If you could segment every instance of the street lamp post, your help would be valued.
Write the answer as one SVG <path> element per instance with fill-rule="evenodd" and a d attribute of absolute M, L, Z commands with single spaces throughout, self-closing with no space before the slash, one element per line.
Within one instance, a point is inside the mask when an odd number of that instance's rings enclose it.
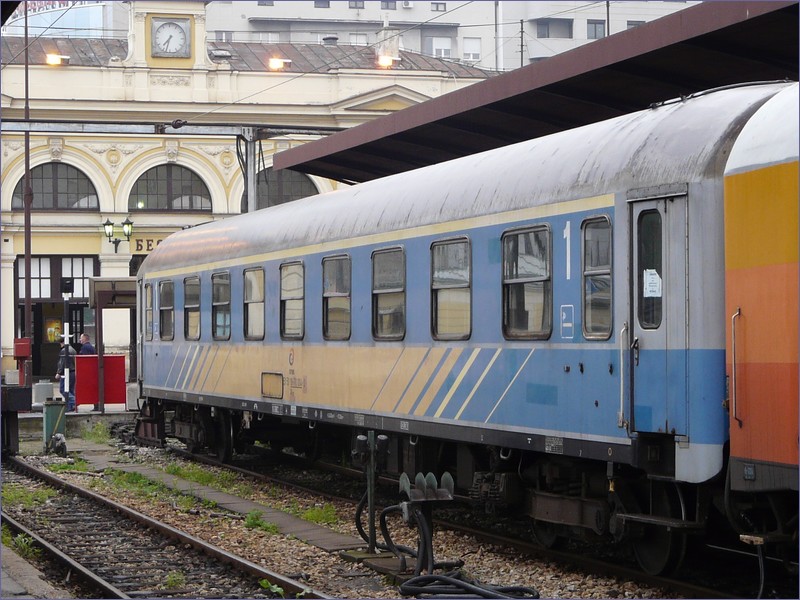
<path fill-rule="evenodd" d="M 25 248 L 24 261 L 25 268 L 24 283 L 24 292 L 25 296 L 23 334 L 30 342 L 32 348 L 32 322 L 31 277 L 31 210 L 33 199 L 30 170 L 30 131 L 26 128 L 24 135 L 24 152 L 25 164 L 23 201 L 24 213 L 24 244 Z M 24 52 L 25 56 L 24 71 L 24 118 L 27 124 L 30 118 L 29 99 L 29 63 L 28 40 L 28 15 L 27 2 L 23 2 L 24 6 L 24 41 L 25 47 Z M 32 387 L 32 359 L 28 356 L 24 366 L 24 375 L 25 381 L 20 383 L 26 387 Z"/>

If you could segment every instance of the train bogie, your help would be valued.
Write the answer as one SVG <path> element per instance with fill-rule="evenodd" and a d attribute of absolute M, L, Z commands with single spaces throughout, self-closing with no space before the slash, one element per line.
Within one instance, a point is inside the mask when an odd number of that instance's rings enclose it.
<path fill-rule="evenodd" d="M 736 364 L 738 411 L 748 414 L 748 427 L 769 421 L 744 403 L 754 382 L 773 376 L 783 393 L 776 407 L 794 411 L 794 426 L 776 426 L 775 454 L 729 432 L 726 366 L 731 354 L 725 312 L 734 279 L 731 246 L 747 247 L 728 225 L 729 192 L 738 190 L 738 174 L 724 179 L 725 159 L 743 127 L 771 98 L 798 92 L 796 84 L 764 84 L 713 91 L 600 123 L 183 231 L 169 237 L 147 258 L 140 271 L 140 377 L 148 415 L 162 402 L 174 413 L 173 433 L 190 444 L 215 446 L 222 457 L 255 440 L 312 454 L 335 448 L 347 455 L 355 435 L 372 430 L 388 436 L 388 473 L 453 472 L 456 487 L 487 511 L 514 511 L 531 517 L 536 538 L 549 545 L 573 533 L 631 542 L 643 568 L 655 573 L 678 566 L 689 536 L 706 530 L 710 513 L 731 510 L 723 494 L 728 464 L 747 466 L 759 451 L 758 474 L 776 461 L 793 468 L 796 501 L 797 384 L 796 316 L 794 354 L 765 368 L 755 365 L 751 345 L 767 348 L 767 340 L 747 331 L 747 352 Z M 796 533 L 795 514 L 775 516 Z M 797 229 L 794 234 L 794 277 L 797 265 Z M 748 325 L 760 313 L 747 307 Z M 753 174 L 747 190 L 765 179 Z M 770 282 L 771 266 L 758 275 Z M 781 207 L 792 205 L 782 193 Z"/>

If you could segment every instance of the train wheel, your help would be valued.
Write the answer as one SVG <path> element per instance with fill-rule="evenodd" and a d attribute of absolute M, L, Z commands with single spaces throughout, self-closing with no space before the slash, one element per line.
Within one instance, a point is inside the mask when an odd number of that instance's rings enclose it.
<path fill-rule="evenodd" d="M 552 523 L 539 520 L 535 520 L 532 526 L 532 530 L 535 541 L 543 547 L 549 549 L 557 547 L 561 539 L 557 532 L 558 526 Z"/>
<path fill-rule="evenodd" d="M 643 531 L 643 535 L 633 541 L 633 547 L 636 558 L 642 570 L 651 575 L 668 574 L 675 571 L 680 565 L 686 552 L 687 542 L 686 534 L 662 526 L 646 525 Z M 657 482 L 652 482 L 652 502 L 651 513 L 656 516 L 681 518 L 680 504 L 676 489 L 669 484 Z"/>
<path fill-rule="evenodd" d="M 216 440 L 215 449 L 217 458 L 223 462 L 230 461 L 233 455 L 233 425 L 230 412 L 224 409 L 220 409 L 215 420 L 216 431 L 215 442 Z"/>

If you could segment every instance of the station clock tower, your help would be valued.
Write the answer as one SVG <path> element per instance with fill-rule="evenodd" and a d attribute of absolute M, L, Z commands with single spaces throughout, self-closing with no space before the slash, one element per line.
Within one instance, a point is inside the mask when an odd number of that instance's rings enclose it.
<path fill-rule="evenodd" d="M 131 16 L 128 35 L 129 51 L 124 62 L 126 66 L 174 69 L 203 69 L 212 66 L 205 51 L 206 37 L 206 1 L 182 0 L 173 0 L 169 2 L 148 0 L 135 0 L 130 3 Z"/>

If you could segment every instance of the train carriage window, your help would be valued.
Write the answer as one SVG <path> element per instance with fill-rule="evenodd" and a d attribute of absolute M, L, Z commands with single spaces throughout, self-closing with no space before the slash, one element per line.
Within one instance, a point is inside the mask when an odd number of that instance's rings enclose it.
<path fill-rule="evenodd" d="M 583 264 L 582 268 L 583 284 L 583 336 L 588 339 L 609 339 L 612 329 L 612 301 L 611 252 L 611 223 L 606 216 L 585 221 L 582 226 L 583 230 Z"/>
<path fill-rule="evenodd" d="M 304 267 L 302 263 L 287 263 L 280 266 L 281 280 L 280 321 L 280 331 L 282 339 L 302 339 L 304 335 Z"/>
<path fill-rule="evenodd" d="M 265 333 L 265 319 L 264 315 L 265 301 L 264 271 L 261 267 L 254 269 L 248 269 L 244 271 L 244 334 L 246 339 L 253 340 L 260 340 L 264 339 Z"/>
<path fill-rule="evenodd" d="M 503 257 L 503 333 L 506 338 L 525 339 L 546 339 L 550 337 L 552 329 L 552 312 L 551 247 L 549 226 L 505 233 L 502 239 Z"/>
<path fill-rule="evenodd" d="M 431 251 L 432 276 L 431 285 L 431 300 L 432 334 L 435 339 L 468 339 L 471 334 L 471 272 L 470 245 L 468 240 L 451 240 L 432 244 Z"/>
<path fill-rule="evenodd" d="M 374 251 L 372 258 L 373 272 L 372 315 L 372 322 L 373 338 L 380 340 L 396 340 L 403 339 L 406 327 L 405 306 L 405 264 L 404 253 L 402 249 Z"/>
<path fill-rule="evenodd" d="M 322 263 L 323 269 L 323 335 L 326 340 L 346 340 L 350 338 L 351 330 L 351 258 L 346 256 L 324 258 Z"/>
<path fill-rule="evenodd" d="M 144 309 L 145 321 L 144 325 L 145 329 L 144 333 L 145 337 L 145 340 L 150 341 L 153 339 L 153 292 L 151 284 L 145 284 L 144 303 Z"/>
<path fill-rule="evenodd" d="M 660 287 L 663 275 L 662 262 L 662 219 L 660 213 L 656 210 L 643 211 L 639 216 L 638 229 L 638 263 L 641 276 L 638 279 L 638 319 L 643 329 L 656 329 L 660 326 L 662 319 L 662 292 L 659 288 L 656 293 L 653 288 Z M 645 285 L 645 281 L 654 282 L 658 284 Z"/>
<path fill-rule="evenodd" d="M 159 319 L 160 339 L 165 340 L 170 340 L 174 339 L 174 287 L 172 281 L 163 281 L 159 283 Z"/>
<path fill-rule="evenodd" d="M 230 339 L 231 331 L 231 309 L 230 304 L 231 300 L 230 279 L 230 274 L 226 272 L 212 274 L 212 335 L 215 340 L 226 340 Z"/>
<path fill-rule="evenodd" d="M 187 340 L 199 340 L 200 336 L 200 281 L 199 277 L 192 277 L 184 280 L 184 338 Z"/>

